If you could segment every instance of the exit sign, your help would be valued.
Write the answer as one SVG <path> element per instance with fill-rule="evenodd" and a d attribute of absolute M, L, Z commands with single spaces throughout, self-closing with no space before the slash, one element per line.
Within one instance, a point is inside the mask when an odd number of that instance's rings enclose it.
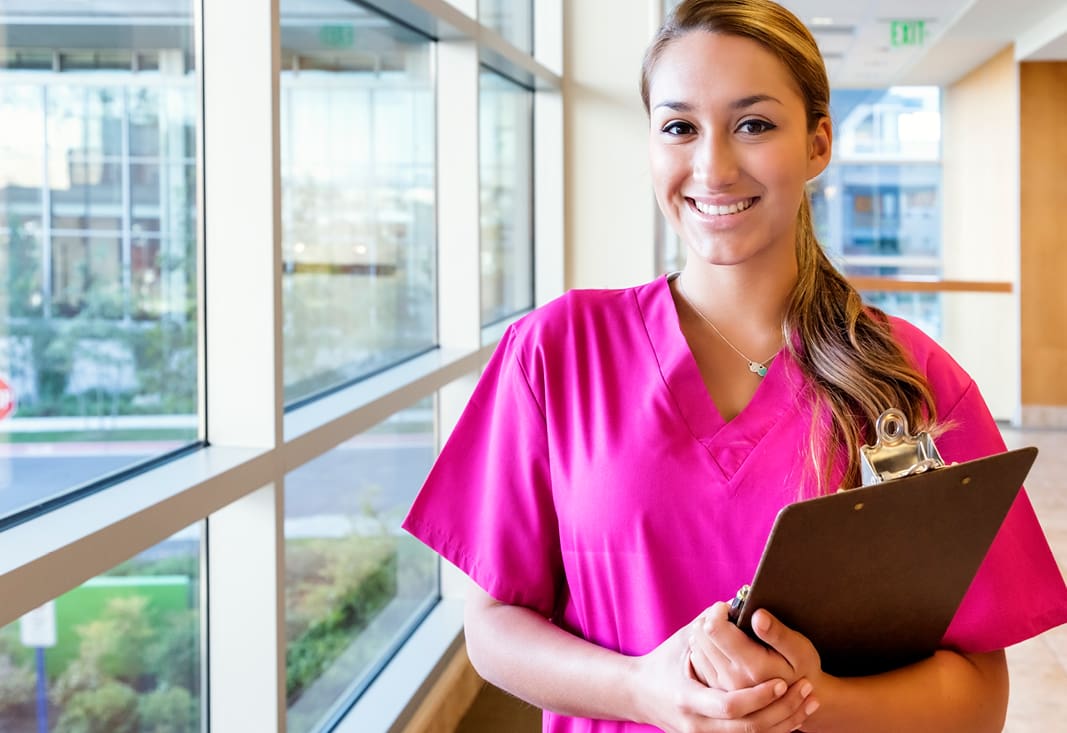
<path fill-rule="evenodd" d="M 925 20 L 891 20 L 890 25 L 890 45 L 894 47 L 923 46 L 925 38 Z"/>

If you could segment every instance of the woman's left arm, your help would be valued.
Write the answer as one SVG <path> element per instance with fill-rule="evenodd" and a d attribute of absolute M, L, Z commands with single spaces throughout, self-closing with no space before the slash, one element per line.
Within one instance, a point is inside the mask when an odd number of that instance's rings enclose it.
<path fill-rule="evenodd" d="M 757 616 L 766 615 L 763 619 L 754 619 L 757 634 L 784 657 L 798 674 L 812 681 L 821 706 L 805 724 L 803 730 L 812 733 L 895 733 L 901 731 L 912 733 L 999 733 L 1003 729 L 1008 699 L 1008 674 L 1004 651 L 970 655 L 942 649 L 923 661 L 883 674 L 850 678 L 835 677 L 821 672 L 818 655 L 806 637 L 790 629 L 765 611 L 758 611 Z"/>

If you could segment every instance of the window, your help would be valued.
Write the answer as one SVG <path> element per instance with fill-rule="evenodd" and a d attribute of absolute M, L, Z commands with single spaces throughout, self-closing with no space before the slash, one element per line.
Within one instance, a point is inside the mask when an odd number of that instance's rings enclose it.
<path fill-rule="evenodd" d="M 198 524 L 168 539 L 153 548 L 66 593 L 0 630 L 0 729 L 10 733 L 34 733 L 39 730 L 128 732 L 169 730 L 175 733 L 199 733 L 201 716 L 200 529 Z"/>
<path fill-rule="evenodd" d="M 481 180 L 490 185 L 484 208 L 497 252 L 495 319 L 532 305 L 533 217 L 552 245 L 541 262 L 562 262 L 562 123 L 558 51 L 540 63 L 445 4 L 390 0 L 282 0 L 279 23 L 259 0 L 160 0 L 123 15 L 101 0 L 17 0 L 0 23 L 0 385 L 0 598 L 0 730 L 35 732 L 46 717 L 50 730 L 319 730 L 331 723 L 373 733 L 394 727 L 420 680 L 455 644 L 461 629 L 453 600 L 443 598 L 440 559 L 398 528 L 493 341 L 479 308 Z M 53 601 L 58 641 L 23 644 L 21 614 Z M 539 183 L 550 206 L 533 209 L 532 154 L 534 91 L 547 100 L 537 124 Z M 37 646 L 44 646 L 45 710 L 37 714 Z M 540 298 L 560 294 L 563 273 L 539 279 Z M 492 145 L 485 174 L 478 165 L 481 142 Z M 520 87 L 480 66 L 483 62 L 524 83 Z M 261 704 L 283 688 L 287 706 Z M 460 202 L 441 216 L 445 190 Z M 474 104 L 482 80 L 487 108 Z M 212 695 L 201 695 L 201 679 L 211 679 Z"/>
<path fill-rule="evenodd" d="M 482 324 L 487 325 L 533 306 L 532 157 L 532 93 L 493 71 L 483 68 L 480 74 L 480 141 Z"/>
<path fill-rule="evenodd" d="M 495 30 L 520 50 L 530 53 L 533 48 L 533 0 L 478 0 L 478 13 L 480 22 L 486 26 Z"/>
<path fill-rule="evenodd" d="M 832 162 L 820 177 L 810 184 L 814 223 L 822 245 L 847 275 L 860 276 L 937 278 L 941 275 L 941 229 L 940 96 L 937 87 L 897 87 L 884 90 L 835 90 L 830 97 L 836 132 Z M 936 337 L 940 330 L 940 296 L 935 293 L 866 293 L 868 301 L 894 314 L 910 319 Z"/>
<path fill-rule="evenodd" d="M 174 1 L 164 22 L 147 27 L 146 21 L 84 8 L 58 29 L 42 14 L 4 28 L 6 62 L 0 72 L 0 242 L 4 296 L 0 297 L 0 431 L 0 446 L 10 469 L 0 476 L 0 518 L 17 514 L 198 439 L 196 131 L 198 118 L 191 39 L 192 4 Z M 131 38 L 134 49 L 113 50 L 115 35 Z M 42 37 L 70 46 L 40 48 Z"/>
<path fill-rule="evenodd" d="M 299 733 L 321 730 L 357 695 L 438 595 L 437 556 L 400 529 L 400 524 L 435 457 L 433 402 L 428 400 L 400 413 L 289 474 L 286 479 L 286 603 L 288 731 Z"/>
<path fill-rule="evenodd" d="M 282 74 L 282 147 L 285 379 L 287 401 L 294 402 L 352 381 L 432 347 L 436 343 L 435 302 L 434 113 L 430 44 L 425 38 L 343 0 L 311 3 L 304 0 L 284 0 L 281 5 L 284 66 Z"/>

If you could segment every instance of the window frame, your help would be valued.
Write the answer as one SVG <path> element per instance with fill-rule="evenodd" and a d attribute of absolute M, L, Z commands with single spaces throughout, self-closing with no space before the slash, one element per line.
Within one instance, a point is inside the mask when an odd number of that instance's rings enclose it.
<path fill-rule="evenodd" d="M 207 681 L 202 697 L 204 730 L 285 730 L 285 691 L 283 476 L 422 398 L 438 393 L 437 447 L 455 423 L 496 341 L 483 344 L 479 302 L 478 172 L 477 95 L 481 64 L 534 88 L 534 254 L 535 306 L 562 294 L 564 287 L 563 216 L 562 1 L 538 0 L 535 4 L 535 53 L 524 53 L 473 18 L 476 9 L 441 0 L 368 0 L 362 4 L 435 39 L 436 135 L 450 144 L 437 150 L 438 348 L 295 409 L 284 410 L 282 361 L 280 176 L 280 0 L 194 0 L 196 94 L 201 106 L 197 135 L 198 363 L 199 432 L 206 445 L 84 498 L 0 532 L 0 593 L 9 600 L 0 611 L 3 625 L 202 519 L 201 636 Z M 391 730 L 409 716 L 435 670 L 460 642 L 462 582 L 441 562 L 442 600 L 339 724 L 338 730 Z M 271 211 L 271 216 L 247 217 L 247 211 Z M 241 283 L 241 298 L 233 298 L 232 283 Z M 228 242 L 226 247 L 204 247 L 214 241 Z"/>

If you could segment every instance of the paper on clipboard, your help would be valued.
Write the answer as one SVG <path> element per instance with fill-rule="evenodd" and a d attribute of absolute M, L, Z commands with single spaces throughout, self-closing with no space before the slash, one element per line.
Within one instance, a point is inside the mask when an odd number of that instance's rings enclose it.
<path fill-rule="evenodd" d="M 768 610 L 788 626 L 807 636 L 819 651 L 824 671 L 841 676 L 874 674 L 921 660 L 936 650 L 1036 458 L 1037 448 L 1028 447 L 944 468 L 931 444 L 911 446 L 931 459 L 931 464 L 914 473 L 855 489 L 788 505 L 778 513 L 747 596 L 735 604 L 736 624 L 751 635 L 751 614 L 760 607 Z M 900 455 L 881 464 L 897 466 L 887 473 L 897 475 Z M 878 473 L 877 460 L 869 460 L 867 467 Z"/>

